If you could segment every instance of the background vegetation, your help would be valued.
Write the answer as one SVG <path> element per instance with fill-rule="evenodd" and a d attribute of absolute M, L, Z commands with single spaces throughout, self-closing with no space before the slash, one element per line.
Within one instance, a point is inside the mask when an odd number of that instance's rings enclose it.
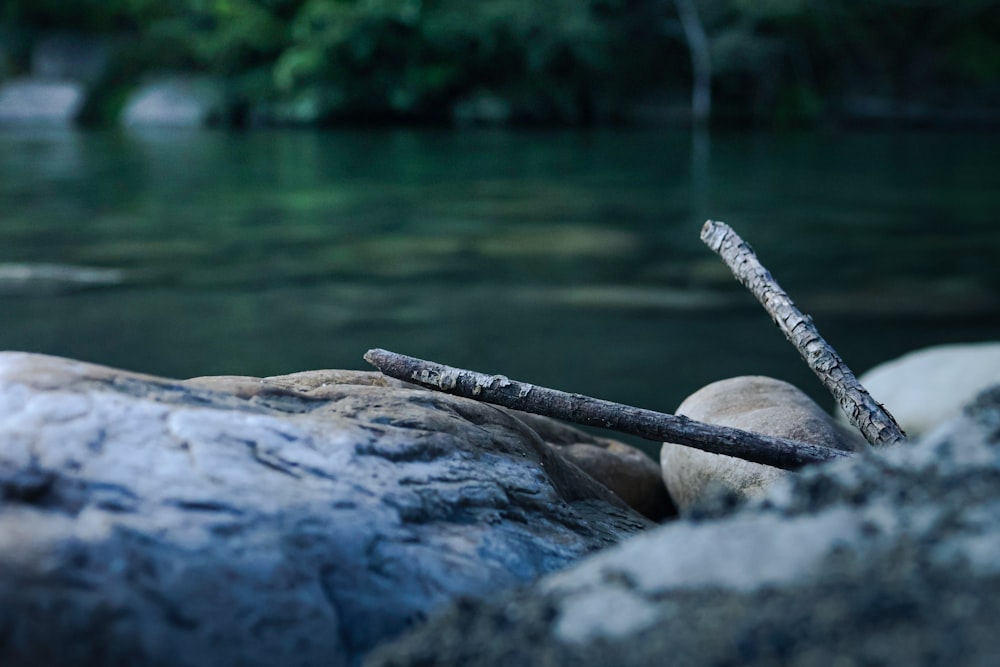
<path fill-rule="evenodd" d="M 693 5 L 707 41 L 714 119 L 729 122 L 807 123 L 840 118 L 876 99 L 883 109 L 984 109 L 1000 107 L 1000 0 L 526 0 L 5 0 L 0 7 L 0 33 L 8 45 L 8 72 L 26 69 L 31 41 L 43 31 L 66 30 L 105 33 L 125 42 L 129 77 L 151 70 L 192 70 L 216 75 L 227 82 L 237 119 L 297 122 L 368 121 L 447 121 L 464 115 L 514 121 L 582 123 L 628 119 L 641 107 L 663 111 L 686 106 L 691 85 L 691 35 L 679 19 L 678 8 Z"/>

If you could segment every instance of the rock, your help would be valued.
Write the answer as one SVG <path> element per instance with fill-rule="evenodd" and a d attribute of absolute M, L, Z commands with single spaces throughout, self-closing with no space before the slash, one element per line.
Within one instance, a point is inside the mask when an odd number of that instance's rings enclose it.
<path fill-rule="evenodd" d="M 81 83 L 66 81 L 46 81 L 27 78 L 11 79 L 0 87 L 0 125 L 28 125 L 69 126 L 77 120 L 85 101 L 85 88 Z"/>
<path fill-rule="evenodd" d="M 130 96 L 122 113 L 122 123 L 128 127 L 180 127 L 193 128 L 202 127 L 219 122 L 225 111 L 225 100 L 221 84 L 209 78 L 181 75 L 168 75 L 148 81 Z"/>
<path fill-rule="evenodd" d="M 613 492 L 629 506 L 653 521 L 660 521 L 677 516 L 677 509 L 666 490 L 659 466 L 639 449 L 612 439 L 596 437 L 570 426 L 541 416 L 515 411 L 517 417 L 531 426 L 547 444 Z"/>
<path fill-rule="evenodd" d="M 655 522 L 675 516 L 677 512 L 667 493 L 658 467 L 651 459 L 638 449 L 611 439 L 596 437 L 573 427 L 549 418 L 533 414 L 496 408 L 510 414 L 527 425 L 558 455 L 571 461 L 636 511 Z M 246 377 L 220 376 L 189 379 L 186 384 L 222 390 L 251 398 L 263 383 L 323 398 L 329 391 L 338 391 L 338 385 L 349 384 L 416 388 L 416 386 L 375 373 L 339 370 L 319 370 L 263 379 Z"/>
<path fill-rule="evenodd" d="M 561 446 L 558 451 L 595 479 L 611 490 L 628 505 L 651 520 L 658 521 L 677 516 L 677 509 L 667 491 L 660 473 L 660 467 L 639 449 L 613 440 L 600 444 L 584 442 Z"/>
<path fill-rule="evenodd" d="M 458 125 L 466 126 L 473 125 L 483 125 L 496 126 L 505 125 L 511 121 L 513 114 L 513 109 L 509 100 L 496 94 L 484 91 L 469 96 L 458 101 L 453 105 L 452 114 L 453 121 Z"/>
<path fill-rule="evenodd" d="M 544 666 L 742 665 L 746 667 L 786 665 L 992 665 L 1000 651 L 996 622 L 1000 607 L 1000 445 L 1000 387 L 981 396 L 961 418 L 923 441 L 803 471 L 776 484 L 764 497 L 701 521 L 681 520 L 644 533 L 538 582 L 534 587 L 490 600 L 462 601 L 370 656 L 366 667 L 475 664 L 479 667 L 506 665 Z"/>
<path fill-rule="evenodd" d="M 264 378 L 245 376 L 203 376 L 182 381 L 183 385 L 231 393 L 243 398 L 252 399 L 265 388 L 272 390 L 285 390 L 303 394 L 320 399 L 330 396 L 337 396 L 343 389 L 342 385 L 406 388 L 415 389 L 416 385 L 409 384 L 390 378 L 379 373 L 333 369 L 308 371 Z"/>
<path fill-rule="evenodd" d="M 783 381 L 761 376 L 741 376 L 709 384 L 685 399 L 675 413 L 698 421 L 811 443 L 848 451 L 863 443 L 862 437 L 836 421 L 802 391 Z M 664 443 L 661 450 L 661 465 L 664 481 L 673 500 L 682 511 L 687 510 L 710 492 L 723 489 L 741 499 L 758 495 L 777 480 L 789 474 L 784 470 L 731 457 L 710 453 L 671 443 Z"/>
<path fill-rule="evenodd" d="M 75 34 L 52 34 L 40 39 L 31 52 L 31 72 L 29 76 L 8 80 L 0 89 L 0 124 L 20 125 L 70 126 L 75 123 L 83 110 L 90 90 L 109 73 L 112 48 L 108 40 Z"/>
<path fill-rule="evenodd" d="M 979 343 L 942 345 L 921 349 L 876 366 L 860 376 L 859 380 L 872 395 L 888 409 L 909 437 L 919 436 L 956 417 L 963 406 L 978 393 L 991 385 L 1000 383 L 1000 342 L 983 342 Z M 847 423 L 846 415 L 839 413 L 840 421 Z"/>
<path fill-rule="evenodd" d="M 587 475 L 552 452 L 524 422 L 488 405 L 404 386 L 371 373 L 317 372 L 274 378 L 203 378 L 179 382 L 39 355 L 0 352 L 0 662 L 5 667 L 47 664 L 98 665 L 354 665 L 373 647 L 459 596 L 484 597 L 528 582 L 651 525 Z"/>

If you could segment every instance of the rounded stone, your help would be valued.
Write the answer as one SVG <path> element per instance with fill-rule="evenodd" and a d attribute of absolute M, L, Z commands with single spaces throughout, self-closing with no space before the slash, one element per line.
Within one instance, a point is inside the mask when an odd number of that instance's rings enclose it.
<path fill-rule="evenodd" d="M 917 350 L 876 366 L 858 378 L 874 398 L 885 406 L 910 438 L 919 436 L 958 416 L 962 407 L 981 391 L 992 385 L 1000 384 L 1000 342 L 983 342 L 979 343 L 941 345 Z M 840 419 L 846 423 L 846 416 L 840 414 Z"/>
<path fill-rule="evenodd" d="M 698 421 L 845 450 L 852 450 L 856 444 L 863 442 L 861 436 L 836 421 L 806 394 L 787 382 L 763 376 L 742 376 L 723 380 L 707 385 L 685 399 L 675 413 Z M 663 478 L 672 499 L 682 511 L 688 509 L 712 488 L 724 488 L 740 497 L 757 495 L 788 472 L 780 469 L 727 456 L 707 452 L 668 442 L 661 447 L 661 466 Z"/>

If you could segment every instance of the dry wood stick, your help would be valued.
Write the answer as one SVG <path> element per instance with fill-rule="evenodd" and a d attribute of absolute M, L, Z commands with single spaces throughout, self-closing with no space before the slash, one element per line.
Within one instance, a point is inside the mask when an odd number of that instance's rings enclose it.
<path fill-rule="evenodd" d="M 385 375 L 451 394 L 509 408 L 587 425 L 610 429 L 659 442 L 667 441 L 785 469 L 794 470 L 808 464 L 848 457 L 851 453 L 817 445 L 768 436 L 732 428 L 705 424 L 684 417 L 652 411 L 585 396 L 514 381 L 500 375 L 487 375 L 473 371 L 455 368 L 380 349 L 371 349 L 363 357 Z"/>
<path fill-rule="evenodd" d="M 905 439 L 905 435 L 891 414 L 869 394 L 838 354 L 821 336 L 809 317 L 803 314 L 760 262 L 752 249 L 725 223 L 708 220 L 701 230 L 701 239 L 724 260 L 735 276 L 760 302 L 786 337 L 795 347 L 808 365 L 832 394 L 851 421 L 872 445 L 879 446 L 895 444 Z"/>

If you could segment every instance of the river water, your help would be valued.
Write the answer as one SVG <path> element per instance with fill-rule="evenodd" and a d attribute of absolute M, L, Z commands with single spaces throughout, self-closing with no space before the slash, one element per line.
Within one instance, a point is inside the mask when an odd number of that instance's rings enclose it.
<path fill-rule="evenodd" d="M 1000 135 L 839 133 L 691 135 L 674 131 L 516 132 L 512 131 L 144 132 L 0 131 L 0 348 L 52 353 L 172 377 L 218 374 L 268 375 L 318 368 L 364 368 L 364 350 L 380 347 L 531 382 L 666 411 L 708 381 L 756 372 L 790 380 L 829 405 L 823 390 L 768 318 L 697 236 L 705 218 L 724 220 L 754 246 L 761 260 L 856 372 L 921 345 L 1000 338 Z"/>

